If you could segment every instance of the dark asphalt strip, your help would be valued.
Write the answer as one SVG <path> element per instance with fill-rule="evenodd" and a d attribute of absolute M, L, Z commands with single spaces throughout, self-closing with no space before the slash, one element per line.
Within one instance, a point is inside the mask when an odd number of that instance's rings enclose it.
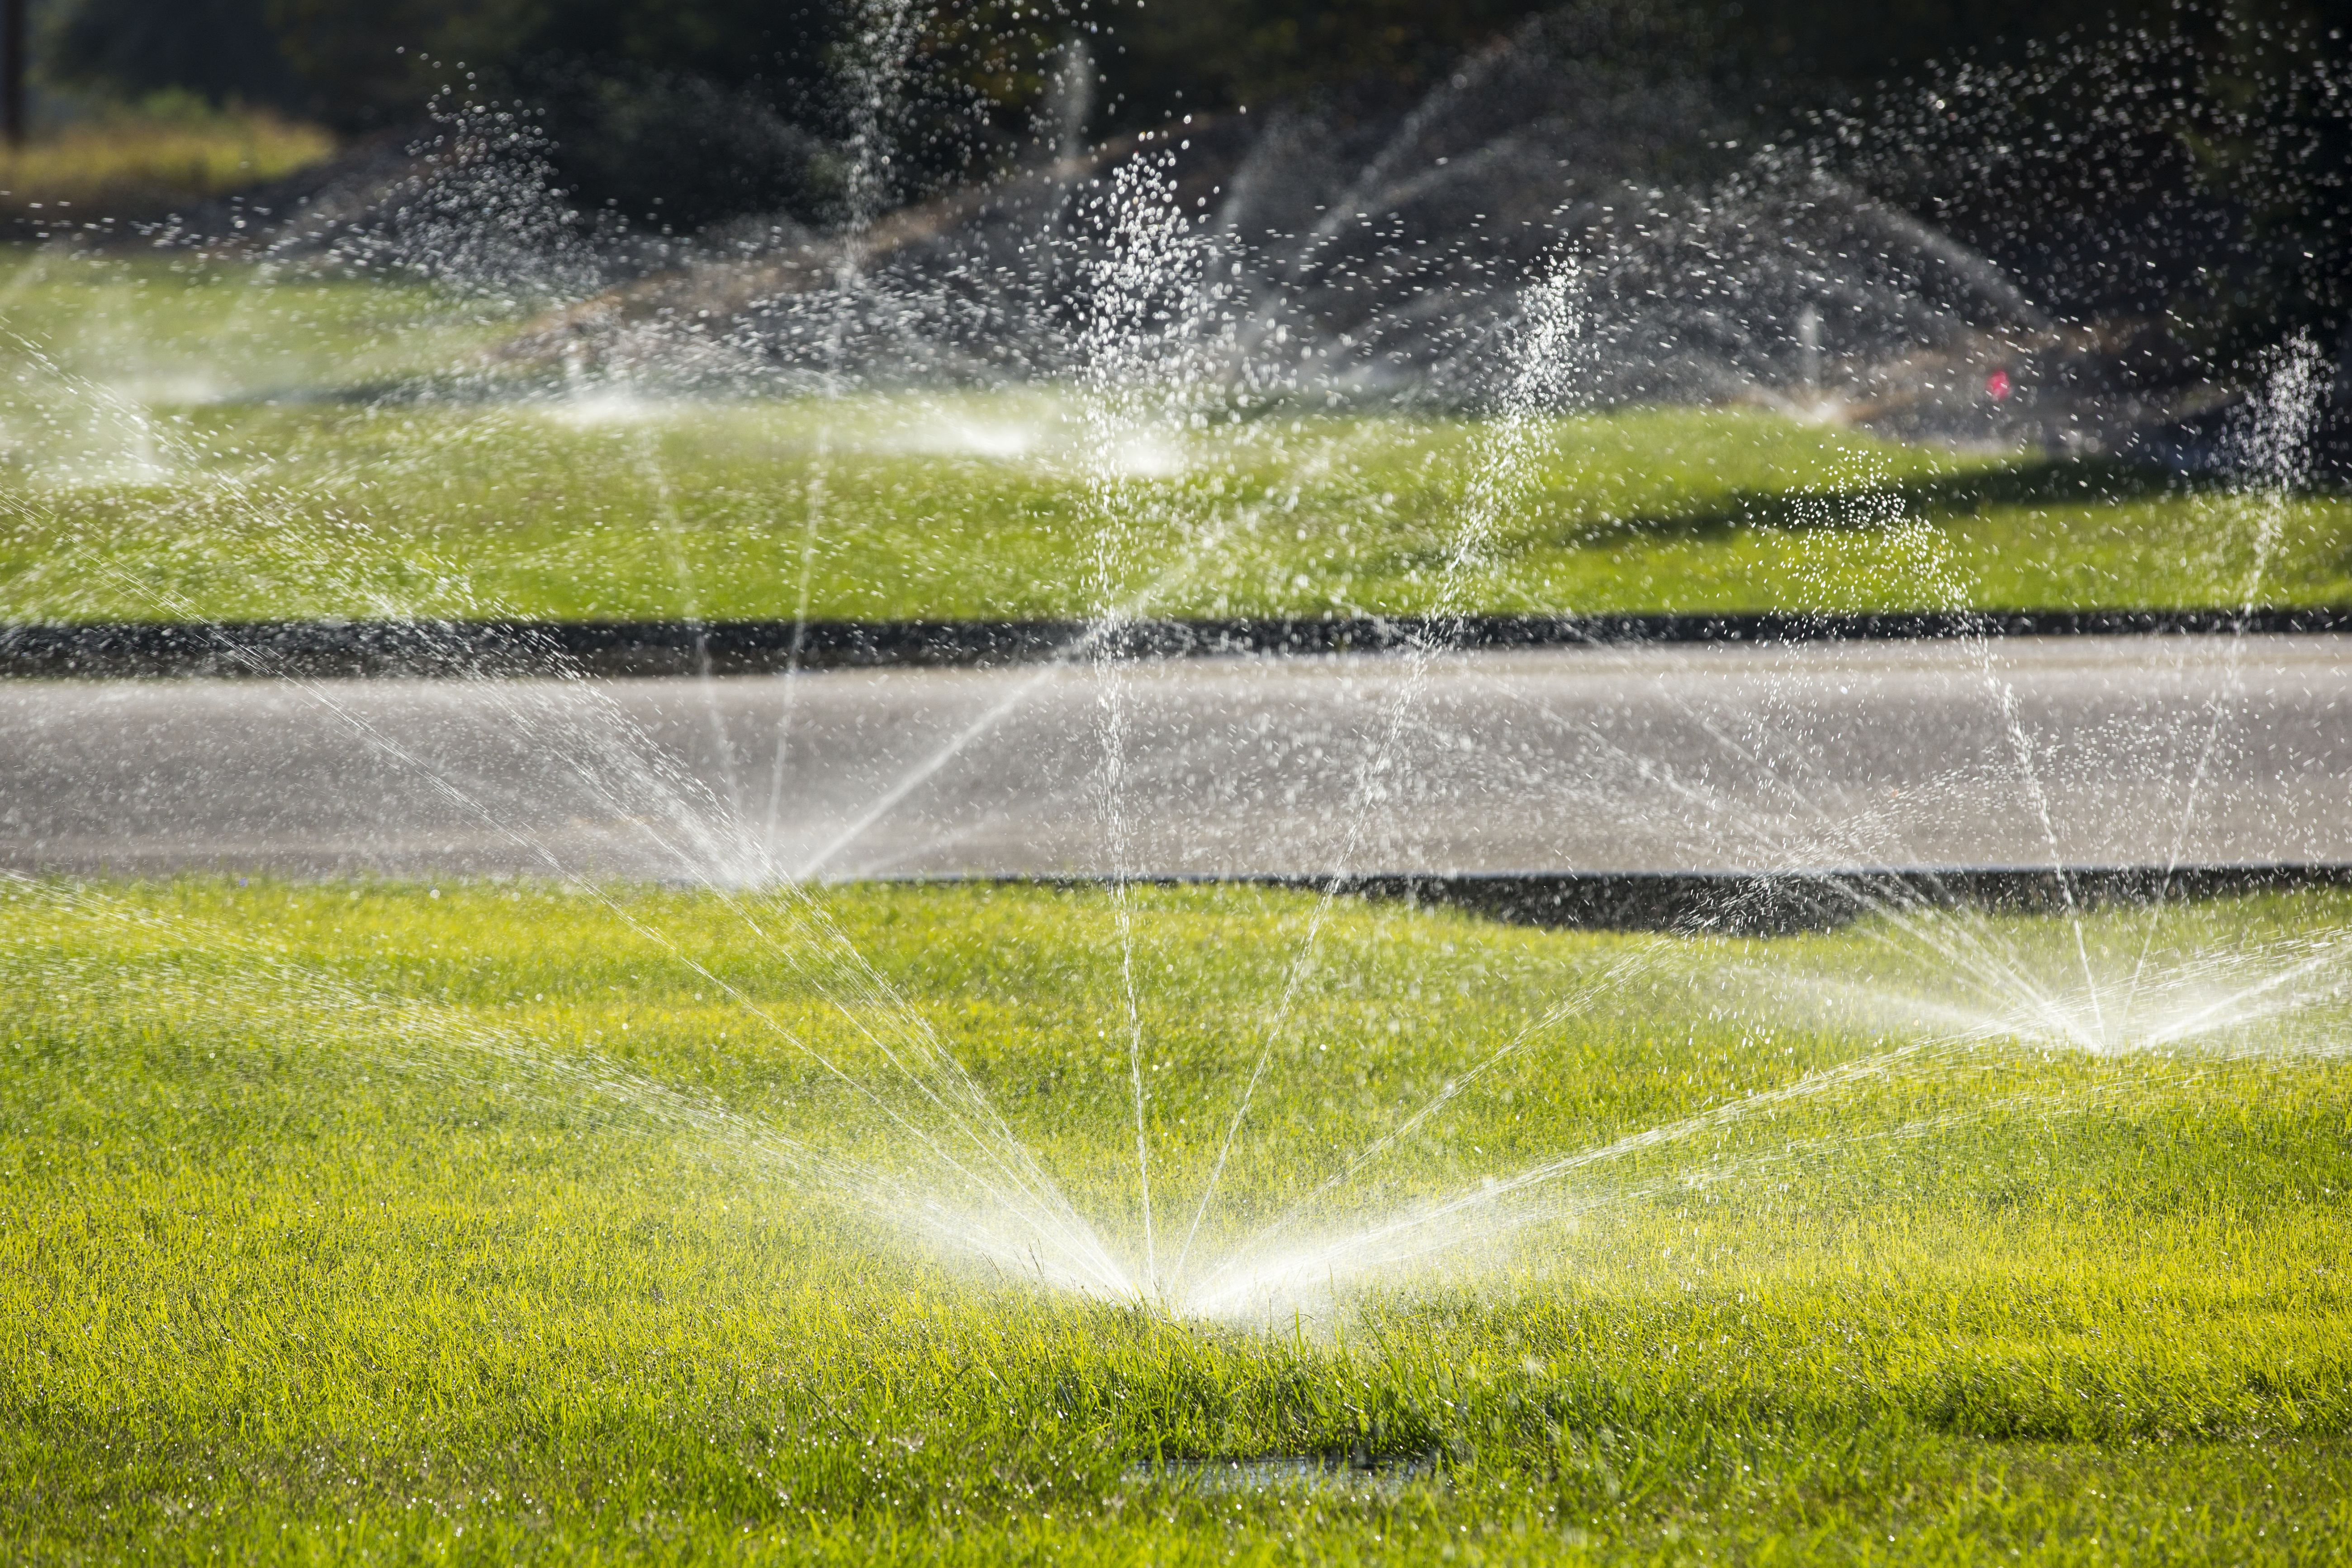
<path fill-rule="evenodd" d="M 1419 645 L 1461 651 L 1587 647 L 1754 645 L 1994 637 L 2330 634 L 2352 631 L 2352 605 L 2241 611 L 2222 608 L 1801 614 L 1797 613 L 1594 616 L 1476 616 L 1446 620 L 1367 617 L 1134 621 L 1109 627 L 1077 621 L 807 622 L 271 621 L 0 626 L 0 678 L 232 677 L 647 676 L 763 674 L 794 668 L 989 668 L 1090 656 L 1102 645 L 1139 659 L 1267 654 L 1381 653 Z"/>

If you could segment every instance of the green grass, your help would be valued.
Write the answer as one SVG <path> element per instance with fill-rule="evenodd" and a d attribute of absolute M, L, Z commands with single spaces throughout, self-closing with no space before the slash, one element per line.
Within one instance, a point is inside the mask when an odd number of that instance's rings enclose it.
<path fill-rule="evenodd" d="M 1077 617 L 1112 598 L 1139 614 L 1220 616 L 1415 613 L 1443 603 L 1498 613 L 2197 606 L 2352 602 L 2352 500 L 2318 494 L 2272 503 L 2105 464 L 1953 453 L 1798 423 L 1758 409 L 1635 409 L 1548 424 L 1465 573 L 1449 577 L 1479 474 L 1492 471 L 1497 432 L 1475 422 L 1388 416 L 1178 411 L 1103 443 L 1077 399 L 1051 393 L 635 403 L 594 393 L 577 399 L 488 353 L 520 320 L 511 301 L 205 265 L 79 261 L 19 254 L 1 291 L 0 621 L 435 616 L 602 619 Z M 1117 533 L 1110 582 L 1097 568 L 1106 527 Z"/>
<path fill-rule="evenodd" d="M 268 184 L 330 157 L 334 139 L 318 127 L 289 122 L 266 110 L 218 110 L 184 92 L 167 92 L 32 139 L 21 149 L 0 149 L 0 215 L 68 226 L 87 219 L 160 216 L 173 208 Z"/>
<path fill-rule="evenodd" d="M 825 1158 L 920 1178 L 914 1143 L 814 1057 L 913 1116 L 878 1053 L 940 1039 L 1113 1247 L 1133 1255 L 1141 1231 L 1116 922 L 1100 889 L 851 887 L 792 898 L 515 885 L 189 882 L 11 886 L 0 907 L 0 1552 L 20 1560 L 1223 1562 L 2329 1562 L 2352 1536 L 2352 1069 L 2325 1049 L 2347 1022 L 2323 966 L 2313 1009 L 2170 1047 L 2098 1054 L 2011 1039 L 1884 1058 L 1960 994 L 1893 924 L 1748 943 L 1528 931 L 1391 904 L 1338 903 L 1285 1021 L 1276 1007 L 1315 911 L 1308 895 L 1228 889 L 1135 890 L 1137 1002 L 1162 1246 L 1199 1189 L 1261 1047 L 1269 1065 L 1206 1234 L 1221 1238 L 1274 1216 L 1450 1082 L 1452 1105 L 1309 1210 L 1305 1232 L 1338 1227 L 1652 1128 L 1685 1130 L 1546 1184 L 1496 1241 L 1306 1293 L 1271 1325 L 1192 1320 L 1062 1292 L 906 1238 L 907 1209 L 816 1178 Z M 2081 952 L 2055 920 L 1969 916 L 1949 926 L 2060 994 L 2074 969 L 2167 975 L 2199 955 L 2326 956 L 2352 912 L 2344 894 L 2308 893 L 2093 918 Z M 1332 1484 L 1220 1490 L 1172 1463 L 1272 1454 L 1413 1462 Z"/>

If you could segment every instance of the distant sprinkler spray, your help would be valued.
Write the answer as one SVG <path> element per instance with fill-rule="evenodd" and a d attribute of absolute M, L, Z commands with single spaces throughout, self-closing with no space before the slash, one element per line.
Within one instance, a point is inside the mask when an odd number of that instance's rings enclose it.
<path fill-rule="evenodd" d="M 1818 310 L 1810 304 L 1801 309 L 1797 318 L 1796 330 L 1800 358 L 1800 379 L 1804 398 L 1809 405 L 1820 397 L 1821 371 L 1821 347 L 1822 319 Z"/>

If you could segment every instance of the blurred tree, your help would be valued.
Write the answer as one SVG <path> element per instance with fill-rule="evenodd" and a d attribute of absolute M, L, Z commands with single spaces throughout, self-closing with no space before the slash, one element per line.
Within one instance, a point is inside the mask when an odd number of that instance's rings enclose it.
<path fill-rule="evenodd" d="M 1033 132 L 1059 49 L 1084 38 L 1099 72 L 1095 132 L 1154 123 L 1173 113 L 1313 100 L 1338 115 L 1395 113 L 1475 49 L 1558 5 L 1504 0 L 44 0 L 58 9 L 41 31 L 48 79 L 133 98 L 171 87 L 305 113 L 345 132 L 414 122 L 435 90 L 534 104 L 557 145 L 559 171 L 583 205 L 680 229 L 762 210 L 820 220 L 843 214 L 842 147 L 867 129 L 892 149 L 877 197 L 902 201 L 1014 156 Z M 2221 358 L 2241 360 L 2289 329 L 2342 341 L 2352 397 L 2351 47 L 2341 0 L 1885 0 L 1863 7 L 1800 0 L 1564 0 L 1590 26 L 1567 29 L 1626 68 L 1704 73 L 1769 135 L 1849 141 L 1872 182 L 2053 289 L 2064 309 L 2163 310 L 2200 324 Z M 1970 81 L 1972 120 L 1944 110 L 1937 82 Z M 2126 252 L 2163 256 L 2161 267 L 2117 269 Z M 2151 99 L 2134 70 L 2177 83 Z"/>
<path fill-rule="evenodd" d="M 2203 194 L 2234 218 L 2239 245 L 2210 289 L 2216 305 L 2217 359 L 2248 366 L 2289 335 L 2304 338 L 2335 361 L 2318 454 L 2338 479 L 2352 479 L 2352 18 L 2340 7 L 2294 0 L 2242 1 L 2219 18 L 2204 47 L 2200 101 L 2210 107 L 2183 132 Z"/>
<path fill-rule="evenodd" d="M 532 104 L 556 142 L 559 172 L 586 205 L 614 207 L 635 220 L 687 227 L 746 211 L 780 208 L 822 218 L 839 190 L 824 168 L 824 143 L 848 135 L 877 80 L 858 66 L 866 37 L 888 19 L 887 0 L 58 0 L 63 13 L 47 31 L 46 74 L 59 84 L 131 100 L 170 88 L 280 109 L 349 133 L 415 123 L 436 91 Z M 1076 26 L 1060 0 L 990 0 L 933 6 L 911 0 L 905 36 L 918 56 L 913 67 L 885 85 L 879 129 L 894 144 L 885 198 L 908 198 L 994 159 L 1025 134 L 1054 54 Z"/>
<path fill-rule="evenodd" d="M 1698 69 L 1779 109 L 1854 94 L 1937 58 L 1972 51 L 1993 58 L 2021 53 L 2032 39 L 2114 18 L 2126 26 L 2157 22 L 2173 12 L 2175 0 L 1885 0 L 1869 6 L 1823 5 L 1818 0 L 1100 0 L 1096 10 L 1114 37 L 1104 61 L 1119 117 L 1136 122 L 1153 122 L 1178 110 L 1219 110 L 1338 92 L 1393 100 L 1423 91 L 1464 53 L 1545 12 L 1571 8 L 1591 14 L 1618 42 L 1644 40 L 1684 70 Z"/>
<path fill-rule="evenodd" d="M 1109 36 L 1102 58 L 1111 116 L 1119 122 L 1146 124 L 1188 110 L 1224 110 L 1244 104 L 1259 106 L 1337 91 L 1396 98 L 1422 90 L 1459 56 L 1546 7 L 1525 0 L 1102 0 L 1096 12 Z"/>
<path fill-rule="evenodd" d="M 300 85 L 301 110 L 336 129 L 350 132 L 412 121 L 436 87 L 447 81 L 453 66 L 496 71 L 509 60 L 530 51 L 551 5 L 538 0 L 259 0 L 273 43 Z"/>
<path fill-rule="evenodd" d="M 49 82 L 133 100 L 173 89 L 192 90 L 218 102 L 234 100 L 293 110 L 301 108 L 302 84 L 287 61 L 268 14 L 268 0 L 74 0 L 45 16 L 37 53 L 38 73 Z"/>
<path fill-rule="evenodd" d="M 344 130 L 413 118 L 436 88 L 535 105 L 554 143 L 559 172 L 586 205 L 612 207 L 635 221 L 686 229 L 745 212 L 783 210 L 811 220 L 835 215 L 842 189 L 828 145 L 852 134 L 870 97 L 893 151 L 884 198 L 907 199 L 988 163 L 1024 132 L 1042 89 L 1047 59 L 1069 29 L 1057 0 L 990 0 L 945 6 L 909 0 L 902 38 L 918 58 L 885 82 L 865 59 L 893 17 L 885 0 L 264 0 L 279 48 L 309 94 L 312 112 Z"/>
<path fill-rule="evenodd" d="M 434 94 L 530 104 L 551 141 L 557 174 L 585 206 L 614 209 L 638 224 L 691 229 L 745 211 L 784 210 L 818 217 L 824 205 L 820 99 L 837 32 L 838 6 L 823 0 L 266 0 L 278 42 L 319 117 L 344 131 L 415 121 Z"/>
<path fill-rule="evenodd" d="M 23 147 L 26 125 L 27 57 L 29 35 L 27 0 L 0 0 L 0 139 L 12 153 Z"/>

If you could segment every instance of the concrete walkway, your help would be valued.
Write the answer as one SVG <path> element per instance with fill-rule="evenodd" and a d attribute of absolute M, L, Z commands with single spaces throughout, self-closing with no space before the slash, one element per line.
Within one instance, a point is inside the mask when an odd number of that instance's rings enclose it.
<path fill-rule="evenodd" d="M 0 684 L 0 865 L 25 871 L 152 873 L 197 867 L 298 873 L 576 873 L 674 879 L 953 874 L 1317 875 L 1328 873 L 1625 872 L 2352 861 L 2352 643 L 2333 637 L 2106 637 L 1482 653 L 1412 666 L 1400 655 L 1201 659 L 1126 666 L 1108 682 L 1085 666 L 629 680 L 16 681 Z M 1105 789 L 1106 736 L 1122 734 L 1117 792 Z"/>

